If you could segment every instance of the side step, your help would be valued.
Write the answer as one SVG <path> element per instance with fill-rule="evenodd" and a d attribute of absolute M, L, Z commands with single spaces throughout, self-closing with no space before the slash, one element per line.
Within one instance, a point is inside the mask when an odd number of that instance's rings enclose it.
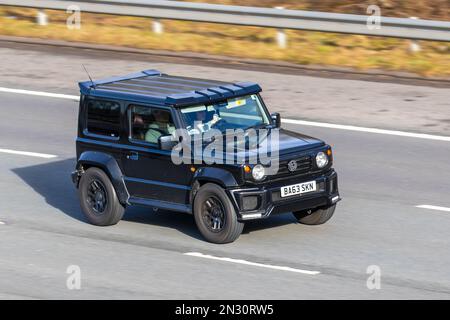
<path fill-rule="evenodd" d="M 130 204 L 135 205 L 151 207 L 170 211 L 174 211 L 192 214 L 191 206 L 184 204 L 175 203 L 157 200 L 140 198 L 134 197 L 130 197 L 128 201 Z"/>

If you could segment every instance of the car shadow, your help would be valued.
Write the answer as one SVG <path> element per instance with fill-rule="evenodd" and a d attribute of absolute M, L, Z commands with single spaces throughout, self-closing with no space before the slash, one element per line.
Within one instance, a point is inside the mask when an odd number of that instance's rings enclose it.
<path fill-rule="evenodd" d="M 75 166 L 75 158 L 64 159 L 26 167 L 12 169 L 13 172 L 45 199 L 46 203 L 72 218 L 83 222 L 88 223 L 80 208 L 77 192 L 70 178 L 70 174 Z M 132 206 L 127 208 L 123 220 L 133 222 L 172 228 L 187 235 L 196 239 L 203 239 L 196 226 L 192 215 L 185 214 L 160 210 L 156 211 L 150 208 Z M 243 233 L 246 234 L 264 229 L 279 227 L 283 225 L 294 223 L 295 221 L 291 215 L 278 215 L 267 219 L 252 221 L 247 221 Z"/>
<path fill-rule="evenodd" d="M 69 216 L 80 221 L 87 222 L 80 209 L 76 190 L 73 185 L 70 178 L 70 174 L 75 166 L 75 158 L 51 162 L 25 167 L 11 169 L 16 174 L 36 192 L 42 196 L 49 205 L 59 210 Z"/>
<path fill-rule="evenodd" d="M 267 229 L 280 227 L 286 225 L 290 224 L 297 223 L 296 219 L 294 218 L 292 214 L 286 213 L 288 214 L 278 214 L 265 219 L 257 220 L 252 220 L 246 221 L 244 229 L 242 234 L 247 234 Z"/>
<path fill-rule="evenodd" d="M 18 176 L 36 192 L 44 198 L 47 204 L 60 211 L 71 218 L 87 223 L 88 222 L 81 210 L 76 189 L 71 181 L 70 174 L 73 171 L 76 161 L 75 158 L 49 162 L 37 165 L 11 169 Z M 203 239 L 197 229 L 194 221 L 191 215 L 160 211 L 156 213 L 150 208 L 133 206 L 126 209 L 123 220 L 127 221 L 172 228 L 196 239 Z"/>
<path fill-rule="evenodd" d="M 160 210 L 138 206 L 132 206 L 128 207 L 122 220 L 130 222 L 153 225 L 160 227 L 169 227 L 185 234 L 193 238 L 204 241 L 204 240 L 197 228 L 192 215 L 188 214 L 164 210 Z"/>

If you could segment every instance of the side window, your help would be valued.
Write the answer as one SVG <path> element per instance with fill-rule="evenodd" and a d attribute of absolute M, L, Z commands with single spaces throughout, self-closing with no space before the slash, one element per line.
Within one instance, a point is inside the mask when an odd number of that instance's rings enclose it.
<path fill-rule="evenodd" d="M 87 105 L 87 131 L 90 133 L 112 137 L 119 137 L 120 131 L 120 105 L 115 102 L 100 100 L 88 100 Z"/>
<path fill-rule="evenodd" d="M 158 138 L 163 135 L 171 135 L 175 130 L 175 126 L 170 111 L 165 109 L 156 108 L 140 106 L 130 106 L 131 133 L 130 136 L 131 139 L 156 144 L 158 143 Z"/>

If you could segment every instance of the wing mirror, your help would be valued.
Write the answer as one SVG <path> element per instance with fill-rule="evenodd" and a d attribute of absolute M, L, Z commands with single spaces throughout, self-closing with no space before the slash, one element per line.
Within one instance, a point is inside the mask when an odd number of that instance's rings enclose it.
<path fill-rule="evenodd" d="M 162 150 L 168 150 L 168 151 L 172 150 L 175 145 L 177 145 L 178 141 L 174 140 L 174 139 L 172 135 L 163 135 L 165 136 L 160 136 L 158 139 L 159 148 Z"/>
<path fill-rule="evenodd" d="M 272 115 L 271 113 L 271 118 L 276 128 L 280 128 L 281 126 L 281 118 L 280 113 L 273 113 Z"/>

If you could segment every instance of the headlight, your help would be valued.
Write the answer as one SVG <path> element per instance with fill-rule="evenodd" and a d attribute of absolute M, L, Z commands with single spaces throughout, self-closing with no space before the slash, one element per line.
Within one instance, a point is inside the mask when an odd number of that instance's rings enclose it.
<path fill-rule="evenodd" d="M 265 176 L 265 169 L 262 165 L 258 164 L 259 165 L 254 166 L 252 170 L 252 175 L 255 180 L 258 181 L 262 180 Z"/>
<path fill-rule="evenodd" d="M 329 162 L 328 157 L 324 152 L 319 152 L 316 156 L 316 164 L 318 168 L 324 168 L 328 163 Z"/>

